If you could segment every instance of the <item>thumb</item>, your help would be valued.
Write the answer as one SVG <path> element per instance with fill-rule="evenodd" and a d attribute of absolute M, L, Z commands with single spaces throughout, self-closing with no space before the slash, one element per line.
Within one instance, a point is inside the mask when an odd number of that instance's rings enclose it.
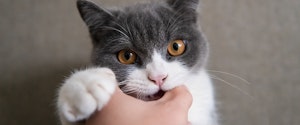
<path fill-rule="evenodd" d="M 188 110 L 190 107 L 192 103 L 192 96 L 190 92 L 189 91 L 186 86 L 182 85 L 182 86 L 175 87 L 175 88 L 165 93 L 165 95 L 160 99 L 157 101 L 166 102 L 172 102 L 176 105 L 180 107 L 184 110 L 188 111 Z"/>

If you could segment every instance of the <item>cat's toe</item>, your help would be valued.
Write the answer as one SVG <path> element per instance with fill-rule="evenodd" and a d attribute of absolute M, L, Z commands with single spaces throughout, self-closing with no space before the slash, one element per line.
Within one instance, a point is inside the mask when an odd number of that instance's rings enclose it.
<path fill-rule="evenodd" d="M 61 116 L 68 121 L 73 122 L 83 120 L 88 118 L 97 110 L 102 110 L 103 106 L 107 104 L 117 85 L 117 82 L 115 78 L 114 74 L 110 69 L 104 68 L 94 68 L 92 69 L 88 69 L 74 73 L 70 78 L 66 80 L 62 87 L 60 88 L 58 100 L 58 109 Z"/>
<path fill-rule="evenodd" d="M 82 120 L 87 118 L 96 110 L 97 106 L 97 102 L 93 96 L 90 92 L 81 82 L 77 82 L 70 80 L 69 80 L 61 87 L 58 100 L 58 109 L 60 113 L 67 121 L 74 122 Z M 71 81 L 73 82 L 68 82 Z"/>
<path fill-rule="evenodd" d="M 90 75 L 89 76 L 94 78 L 94 80 L 91 80 L 89 85 L 87 87 L 89 93 L 93 96 L 96 101 L 98 110 L 101 110 L 104 105 L 108 102 L 115 89 L 117 85 L 117 82 L 114 74 L 110 69 L 106 68 L 96 68 L 89 71 Z"/>
<path fill-rule="evenodd" d="M 77 95 L 76 100 L 75 98 L 71 99 L 64 99 L 59 102 L 60 104 L 60 109 L 59 109 L 61 114 L 67 121 L 74 122 L 86 119 L 87 118 L 95 111 L 97 107 L 97 103 L 95 99 L 90 94 L 86 94 L 82 93 Z"/>
<path fill-rule="evenodd" d="M 108 103 L 110 98 L 114 91 L 116 86 L 106 85 L 101 84 L 104 83 L 112 84 L 112 81 L 107 80 L 103 80 L 100 82 L 98 82 L 89 86 L 88 92 L 90 93 L 96 102 L 97 106 L 96 106 L 98 110 L 101 110 L 105 104 L 106 105 Z"/>

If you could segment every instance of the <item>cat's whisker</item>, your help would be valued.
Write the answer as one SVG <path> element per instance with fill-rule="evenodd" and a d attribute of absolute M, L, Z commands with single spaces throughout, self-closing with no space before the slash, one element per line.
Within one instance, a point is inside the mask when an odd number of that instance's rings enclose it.
<path fill-rule="evenodd" d="M 126 80 L 119 82 L 119 85 L 123 85 L 127 84 L 131 82 L 139 83 L 144 82 L 142 80 L 134 79 L 129 79 L 131 80 Z"/>
<path fill-rule="evenodd" d="M 131 94 L 135 94 L 140 93 L 138 89 L 137 88 L 127 87 L 121 90 L 123 91 L 123 92 L 130 95 Z"/>
<path fill-rule="evenodd" d="M 143 100 L 144 98 L 145 97 L 140 94 L 137 94 L 137 99 Z"/>
<path fill-rule="evenodd" d="M 116 28 L 108 26 L 102 26 L 101 28 L 103 29 L 112 30 L 116 31 L 122 34 L 129 39 L 131 38 L 127 35 L 127 34 L 120 30 Z"/>
<path fill-rule="evenodd" d="M 129 90 L 130 92 L 131 88 L 133 91 L 135 89 L 132 89 L 133 87 L 129 85 L 131 84 L 128 84 L 121 89 L 123 90 Z"/>
<path fill-rule="evenodd" d="M 168 82 L 173 83 L 174 83 L 183 82 L 179 84 L 186 84 L 184 82 L 186 81 L 183 79 L 187 78 L 188 75 L 182 71 L 177 73 L 176 74 L 169 77 L 168 79 L 172 80 Z M 182 74 L 186 74 L 187 75 L 182 75 Z"/>
<path fill-rule="evenodd" d="M 123 30 L 129 34 L 129 36 L 127 35 L 127 38 L 130 39 L 133 38 L 132 34 L 127 22 L 127 21 L 125 21 L 126 28 L 118 23 L 114 22 L 114 24 L 115 24 L 118 26 Z M 130 36 L 130 37 L 129 37 Z"/>
<path fill-rule="evenodd" d="M 125 90 L 127 89 L 123 90 L 122 89 L 123 93 L 128 94 L 132 94 L 137 93 L 133 90 Z"/>
<path fill-rule="evenodd" d="M 190 19 L 186 19 L 178 21 L 174 22 L 170 27 L 166 28 L 171 31 L 176 30 L 177 27 L 178 29 L 177 25 L 179 25 L 184 22 L 189 20 Z"/>
<path fill-rule="evenodd" d="M 250 85 L 251 83 L 245 79 L 237 75 L 230 73 L 221 71 L 213 70 L 207 70 L 207 71 L 216 73 L 220 73 L 228 75 L 232 77 L 237 78 L 241 80 L 247 84 Z"/>
<path fill-rule="evenodd" d="M 141 99 L 141 100 L 145 99 L 146 96 L 140 92 L 142 92 L 142 90 L 140 89 L 135 89 L 137 90 L 136 93 L 136 97 L 137 99 Z"/>
<path fill-rule="evenodd" d="M 128 21 L 126 19 L 125 23 L 127 31 L 132 39 L 133 38 L 134 38 L 128 24 Z"/>
<path fill-rule="evenodd" d="M 228 82 L 225 80 L 216 76 L 212 75 L 209 76 L 213 79 L 215 79 L 225 83 L 230 86 L 236 89 L 244 94 L 249 97 L 253 100 L 254 100 L 254 97 L 250 95 L 250 94 L 239 87 L 229 82 Z"/>
<path fill-rule="evenodd" d="M 133 90 L 131 91 L 122 91 L 126 94 L 128 94 L 128 95 L 137 93 L 137 92 Z"/>
<path fill-rule="evenodd" d="M 114 42 L 127 41 L 128 41 L 128 38 L 124 37 L 119 38 L 121 37 L 116 37 L 118 38 L 113 38 L 108 41 Z"/>
<path fill-rule="evenodd" d="M 123 26 L 116 22 L 113 22 L 113 23 L 122 29 L 122 30 L 127 32 L 128 34 L 128 32 Z"/>
<path fill-rule="evenodd" d="M 126 86 L 125 86 L 122 88 L 123 92 L 128 93 L 126 92 L 138 93 L 142 91 L 141 89 L 143 88 L 139 87 L 143 84 L 137 83 L 135 82 L 134 84 L 130 83 L 127 83 Z"/>
<path fill-rule="evenodd" d="M 175 15 L 178 15 L 180 16 L 176 16 L 175 20 L 174 21 L 172 17 L 172 20 L 169 20 L 170 23 L 171 21 L 175 22 L 180 18 L 184 15 L 183 14 L 179 14 L 179 12 L 184 8 L 180 8 L 179 10 L 175 12 Z M 168 24 L 168 26 L 169 26 L 169 25 Z"/>
<path fill-rule="evenodd" d="M 178 16 L 174 19 L 175 18 L 171 18 L 168 22 L 167 29 L 168 32 L 170 29 L 170 28 L 174 28 L 173 27 L 176 23 L 183 15 L 180 15 Z M 176 14 L 177 15 L 177 11 Z M 172 23 L 171 24 L 171 22 L 172 22 Z"/>
<path fill-rule="evenodd" d="M 172 23 L 168 23 L 167 30 L 167 31 L 171 30 L 176 27 L 177 27 L 177 25 L 183 22 L 190 20 L 191 19 L 186 19 L 179 21 L 178 20 L 183 17 L 188 13 L 186 12 L 180 14 L 178 13 L 182 11 L 180 10 L 184 8 L 182 8 L 178 10 L 175 15 L 178 15 L 175 19 L 173 18 L 167 22 L 174 22 Z"/>
<path fill-rule="evenodd" d="M 130 80 L 125 80 L 120 82 L 119 81 L 119 85 L 124 85 L 128 83 L 129 81 Z"/>
<path fill-rule="evenodd" d="M 179 14 L 179 11 L 176 11 L 175 15 L 180 15 L 175 17 L 177 18 L 174 18 L 172 17 L 168 20 L 167 31 L 169 31 L 169 28 L 174 25 L 177 21 L 178 19 L 179 21 L 179 17 L 180 19 L 183 15 L 184 14 Z M 180 10 L 182 10 L 181 8 Z"/>

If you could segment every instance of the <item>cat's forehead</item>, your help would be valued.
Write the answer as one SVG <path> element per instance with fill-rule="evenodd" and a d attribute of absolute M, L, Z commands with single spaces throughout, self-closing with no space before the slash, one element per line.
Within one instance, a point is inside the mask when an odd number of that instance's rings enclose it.
<path fill-rule="evenodd" d="M 137 5 L 128 7 L 123 10 L 118 16 L 118 22 L 121 23 L 125 23 L 130 26 L 128 27 L 135 28 L 149 28 L 149 30 L 152 29 L 159 28 L 165 25 L 173 19 L 174 17 L 175 12 L 173 12 L 170 8 L 166 6 L 162 6 L 161 4 L 139 4 Z"/>
<path fill-rule="evenodd" d="M 118 25 L 115 26 L 119 27 L 122 26 L 122 28 L 126 30 L 127 34 L 129 37 L 127 44 L 131 46 L 141 50 L 142 51 L 149 51 L 153 52 L 154 48 L 158 50 L 159 50 L 166 45 L 169 39 L 170 33 L 168 30 L 168 22 L 169 24 L 171 18 L 167 18 L 167 17 L 163 15 L 167 13 L 160 13 L 159 9 L 156 8 L 164 8 L 162 7 L 157 7 L 155 8 L 151 6 L 145 6 L 146 9 L 138 10 L 142 7 L 141 6 L 137 6 L 137 8 L 133 7 L 127 10 L 125 8 L 125 11 L 119 15 L 119 17 L 117 21 Z"/>
<path fill-rule="evenodd" d="M 158 4 L 153 3 L 149 4 L 145 3 L 139 3 L 141 4 L 137 4 L 132 6 L 128 6 L 124 8 L 123 7 L 124 14 L 134 15 L 139 14 L 150 14 L 148 13 L 156 14 L 161 12 L 166 13 L 170 13 L 168 14 L 172 13 L 172 9 L 169 6 L 162 3 Z"/>

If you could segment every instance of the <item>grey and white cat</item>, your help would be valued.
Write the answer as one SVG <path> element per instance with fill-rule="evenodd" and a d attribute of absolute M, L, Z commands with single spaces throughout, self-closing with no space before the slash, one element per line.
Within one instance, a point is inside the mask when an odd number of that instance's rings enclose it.
<path fill-rule="evenodd" d="M 167 0 L 130 6 L 119 10 L 107 10 L 102 8 L 91 2 L 83 0 L 77 0 L 77 6 L 81 16 L 88 26 L 93 43 L 92 61 L 95 66 L 84 70 L 78 71 L 71 75 L 64 83 L 59 91 L 57 103 L 60 118 L 63 125 L 74 125 L 78 121 L 86 119 L 97 110 L 100 110 L 109 101 L 111 94 L 115 92 L 115 87 L 119 86 L 123 92 L 140 99 L 148 101 L 154 100 L 160 98 L 164 92 L 183 84 L 188 88 L 193 97 L 193 103 L 189 111 L 189 121 L 194 125 L 216 125 L 214 97 L 212 84 L 205 70 L 205 65 L 208 54 L 208 46 L 203 34 L 199 31 L 197 23 L 197 9 L 199 0 Z"/>

